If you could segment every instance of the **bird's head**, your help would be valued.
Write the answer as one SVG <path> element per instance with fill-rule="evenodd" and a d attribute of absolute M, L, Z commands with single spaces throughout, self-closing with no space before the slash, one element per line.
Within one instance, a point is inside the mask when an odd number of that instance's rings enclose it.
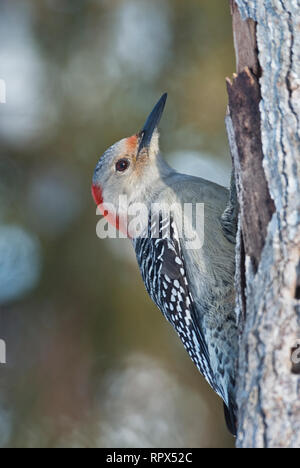
<path fill-rule="evenodd" d="M 167 99 L 167 94 L 164 93 L 153 109 L 148 117 L 142 130 L 136 134 L 121 140 L 109 147 L 100 158 L 95 169 L 92 184 L 92 194 L 97 205 L 102 205 L 103 203 L 118 204 L 119 196 L 126 195 L 128 199 L 133 201 L 138 200 L 141 193 L 148 188 L 151 184 L 159 175 L 160 169 L 158 159 L 159 149 L 158 140 L 159 136 L 157 128 Z"/>

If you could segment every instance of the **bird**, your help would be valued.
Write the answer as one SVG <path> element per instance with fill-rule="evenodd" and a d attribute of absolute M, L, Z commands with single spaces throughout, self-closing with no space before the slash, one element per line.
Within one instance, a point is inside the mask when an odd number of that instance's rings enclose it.
<path fill-rule="evenodd" d="M 104 152 L 96 165 L 92 181 L 92 195 L 105 220 L 131 239 L 142 278 L 148 293 L 153 301 L 174 328 L 193 362 L 212 388 L 223 399 L 226 424 L 232 434 L 236 436 L 237 410 L 235 389 L 238 349 L 238 330 L 236 321 L 234 280 L 235 268 L 235 243 L 237 219 L 237 206 L 233 176 L 230 190 L 203 178 L 179 173 L 166 162 L 160 150 L 158 126 L 167 101 L 167 93 L 164 93 L 151 111 L 141 131 L 115 143 Z M 143 213 L 134 229 L 129 230 L 128 208 L 136 206 L 143 207 Z M 120 202 L 120 197 L 126 197 L 126 209 Z M 203 207 L 202 215 L 197 216 L 197 206 Z M 182 224 L 187 226 L 183 233 Z"/>

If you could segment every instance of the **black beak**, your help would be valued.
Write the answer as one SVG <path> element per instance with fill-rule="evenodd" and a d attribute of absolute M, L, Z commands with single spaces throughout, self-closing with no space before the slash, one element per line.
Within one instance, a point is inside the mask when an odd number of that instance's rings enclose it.
<path fill-rule="evenodd" d="M 151 112 L 147 119 L 141 132 L 140 133 L 141 139 L 139 144 L 138 155 L 142 149 L 149 147 L 152 137 L 153 133 L 155 129 L 158 125 L 160 121 L 165 105 L 167 97 L 167 93 L 164 93 L 159 100 Z"/>

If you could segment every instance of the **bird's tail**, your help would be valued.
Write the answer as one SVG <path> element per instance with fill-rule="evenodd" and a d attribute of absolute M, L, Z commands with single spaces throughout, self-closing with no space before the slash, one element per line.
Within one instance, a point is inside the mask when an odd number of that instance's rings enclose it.
<path fill-rule="evenodd" d="M 224 402 L 224 412 L 226 424 L 228 429 L 232 435 L 236 437 L 237 433 L 237 425 L 236 412 L 236 408 L 234 404 L 229 403 L 228 407 Z"/>

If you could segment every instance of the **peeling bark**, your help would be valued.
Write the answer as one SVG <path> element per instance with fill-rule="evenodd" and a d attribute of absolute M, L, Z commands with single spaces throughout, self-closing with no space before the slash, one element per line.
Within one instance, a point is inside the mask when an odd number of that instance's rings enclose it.
<path fill-rule="evenodd" d="M 270 196 L 262 164 L 263 158 L 260 125 L 259 103 L 261 99 L 259 85 L 255 77 L 247 67 L 233 78 L 233 82 L 227 81 L 227 88 L 229 99 L 229 110 L 234 130 L 234 136 L 237 148 L 237 155 L 234 159 L 234 165 L 237 170 L 236 173 L 239 178 L 238 191 L 238 197 L 240 201 L 242 230 L 245 248 L 245 253 L 249 256 L 256 272 L 266 236 L 268 224 L 274 211 L 274 204 Z"/>
<path fill-rule="evenodd" d="M 238 428 L 237 447 L 300 447 L 300 379 L 299 370 L 300 325 L 300 133 L 299 123 L 300 115 L 300 6 L 297 0 L 230 0 L 237 64 L 237 72 L 232 81 L 227 80 L 229 103 L 226 124 L 233 161 L 238 199 L 240 207 L 236 254 L 236 309 L 241 333 L 239 364 L 237 382 Z"/>

